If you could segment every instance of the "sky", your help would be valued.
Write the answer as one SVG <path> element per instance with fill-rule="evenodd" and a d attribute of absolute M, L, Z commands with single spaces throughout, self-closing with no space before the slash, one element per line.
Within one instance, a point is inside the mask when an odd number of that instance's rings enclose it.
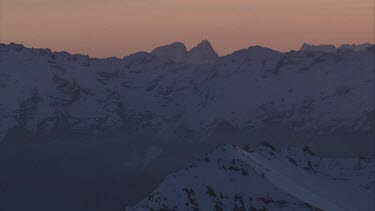
<path fill-rule="evenodd" d="M 28 47 L 47 48 L 58 51 L 87 54 L 94 57 L 107 57 L 114 56 L 121 57 L 140 51 L 150 51 L 156 47 L 177 41 L 184 42 L 189 49 L 204 39 L 208 39 L 220 55 L 225 55 L 250 46 L 259 45 L 272 48 L 281 51 L 297 50 L 304 42 L 315 44 L 332 44 L 339 45 L 344 43 L 355 44 L 369 42 L 374 43 L 374 0 L 239 0 L 66 0 L 0 0 L 0 43 L 8 43 L 12 42 L 24 44 Z"/>

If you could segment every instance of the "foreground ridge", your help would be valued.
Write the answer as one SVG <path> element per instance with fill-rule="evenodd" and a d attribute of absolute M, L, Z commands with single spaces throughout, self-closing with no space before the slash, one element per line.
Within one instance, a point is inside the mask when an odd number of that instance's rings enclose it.
<path fill-rule="evenodd" d="M 373 210 L 374 182 L 374 160 L 369 158 L 347 159 L 337 159 L 317 157 L 307 146 L 279 149 L 265 142 L 252 149 L 246 148 L 242 149 L 231 145 L 224 145 L 219 147 L 200 160 L 186 168 L 166 177 L 160 186 L 146 198 L 134 206 L 125 209 L 129 211 L 134 210 L 338 210 L 369 210 Z"/>

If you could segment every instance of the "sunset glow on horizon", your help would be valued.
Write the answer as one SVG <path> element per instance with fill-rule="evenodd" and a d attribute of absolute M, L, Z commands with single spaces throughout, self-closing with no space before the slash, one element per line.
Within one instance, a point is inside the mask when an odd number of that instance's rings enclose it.
<path fill-rule="evenodd" d="M 270 1 L 254 0 L 193 0 L 189 1 L 173 0 L 69 0 L 62 1 L 47 0 L 0 0 L 0 43 L 7 43 L 13 42 L 23 44 L 29 47 L 44 48 L 49 48 L 56 51 L 66 51 L 70 53 L 81 53 L 96 57 L 107 57 L 114 56 L 121 57 L 140 51 L 150 51 L 156 47 L 178 41 L 185 43 L 189 49 L 204 39 L 208 39 L 219 54 L 224 55 L 254 45 L 260 45 L 282 51 L 287 51 L 297 49 L 305 42 L 315 44 L 356 44 L 368 42 L 374 43 L 374 0 L 317 0 L 313 1 L 301 0 Z"/>

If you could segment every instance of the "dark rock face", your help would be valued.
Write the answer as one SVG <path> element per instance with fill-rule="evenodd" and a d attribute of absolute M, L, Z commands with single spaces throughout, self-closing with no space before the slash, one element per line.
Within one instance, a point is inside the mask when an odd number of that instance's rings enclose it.
<path fill-rule="evenodd" d="M 171 60 L 175 62 L 181 62 L 191 64 L 212 64 L 217 61 L 219 57 L 211 45 L 208 40 L 204 40 L 189 51 L 187 51 L 185 46 L 183 43 L 177 42 L 164 46 L 159 47 L 154 49 L 151 53 L 159 57 Z"/>
<path fill-rule="evenodd" d="M 179 42 L 176 42 L 168 45 L 155 48 L 151 53 L 159 57 L 170 59 L 173 61 L 178 62 L 182 62 L 184 57 L 187 52 L 187 50 L 184 44 Z"/>

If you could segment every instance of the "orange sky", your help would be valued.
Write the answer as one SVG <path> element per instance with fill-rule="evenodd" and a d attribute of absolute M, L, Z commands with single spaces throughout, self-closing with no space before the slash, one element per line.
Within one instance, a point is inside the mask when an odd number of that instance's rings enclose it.
<path fill-rule="evenodd" d="M 96 57 L 123 56 L 140 51 L 149 51 L 158 46 L 176 41 L 184 42 L 189 48 L 204 39 L 208 39 L 220 55 L 224 55 L 252 45 L 260 45 L 283 51 L 299 48 L 305 42 L 316 44 L 333 44 L 374 42 L 374 0 L 17 0 L 0 0 L 0 43 L 14 42 L 23 44 L 29 47 L 51 48 L 56 51 L 64 50 L 73 53 L 81 53 Z"/>

